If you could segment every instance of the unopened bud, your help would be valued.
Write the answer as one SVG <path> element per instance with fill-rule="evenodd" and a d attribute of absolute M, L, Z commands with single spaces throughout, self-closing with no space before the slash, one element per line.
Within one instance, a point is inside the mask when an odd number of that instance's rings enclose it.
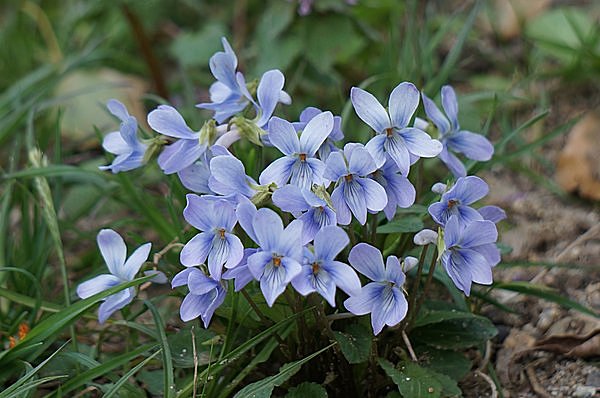
<path fill-rule="evenodd" d="M 416 245 L 423 246 L 429 244 L 436 244 L 438 237 L 438 233 L 432 230 L 428 229 L 423 229 L 414 236 L 413 241 Z"/>
<path fill-rule="evenodd" d="M 402 264 L 403 272 L 407 272 L 417 266 L 418 262 L 419 262 L 417 258 L 410 256 L 406 256 L 408 257 L 405 257 L 403 262 Z"/>
<path fill-rule="evenodd" d="M 432 186 L 431 191 L 437 194 L 439 194 L 441 195 L 445 193 L 447 188 L 447 185 L 439 182 L 437 183 L 436 183 Z"/>
<path fill-rule="evenodd" d="M 254 144 L 259 146 L 263 146 L 260 137 L 267 133 L 259 127 L 252 121 L 245 118 L 241 116 L 236 116 L 231 120 L 231 124 L 236 126 L 239 131 L 240 136 Z"/>

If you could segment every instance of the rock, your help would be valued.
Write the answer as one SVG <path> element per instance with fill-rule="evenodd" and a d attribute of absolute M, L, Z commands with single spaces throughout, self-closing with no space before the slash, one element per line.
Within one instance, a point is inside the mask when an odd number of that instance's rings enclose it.
<path fill-rule="evenodd" d="M 580 398 L 591 398 L 595 396 L 597 390 L 596 387 L 590 386 L 582 386 L 580 385 L 575 388 L 574 394 L 573 392 L 573 397 Z"/>

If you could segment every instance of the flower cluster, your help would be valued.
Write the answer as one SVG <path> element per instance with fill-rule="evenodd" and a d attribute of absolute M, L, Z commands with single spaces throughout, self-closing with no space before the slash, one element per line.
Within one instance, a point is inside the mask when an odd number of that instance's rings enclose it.
<path fill-rule="evenodd" d="M 442 103 L 446 116 L 410 82 L 402 82 L 393 89 L 385 107 L 370 93 L 360 88 L 352 88 L 350 98 L 356 114 L 375 134 L 365 143 L 350 142 L 340 147 L 344 136 L 340 117 L 313 107 L 306 108 L 294 123 L 273 115 L 278 103 L 289 104 L 292 98 L 283 90 L 285 79 L 279 70 L 271 70 L 264 73 L 258 83 L 248 83 L 237 67 L 237 56 L 224 38 L 224 51 L 213 54 L 209 66 L 216 80 L 210 88 L 210 101 L 196 106 L 214 113 L 199 131 L 192 130 L 174 107 L 162 105 L 148 114 L 148 124 L 163 137 L 152 141 L 153 145 L 166 144 L 158 156 L 158 164 L 165 174 L 177 174 L 183 185 L 190 190 L 182 217 L 199 232 L 181 249 L 180 262 L 186 268 L 173 278 L 172 287 L 187 286 L 189 291 L 181 306 L 181 318 L 185 321 L 199 317 L 208 325 L 215 311 L 224 301 L 230 279 L 237 292 L 255 280 L 270 307 L 288 287 L 303 296 L 316 292 L 333 307 L 342 303 L 336 293 L 338 288 L 347 296 L 342 306 L 355 315 L 370 314 L 374 333 L 379 334 L 385 325 L 397 325 L 406 317 L 408 306 L 403 287 L 406 272 L 418 262 L 414 257 L 399 258 L 391 254 L 385 262 L 380 249 L 376 247 L 376 228 L 381 223 L 396 218 L 397 208 L 408 208 L 415 203 L 416 191 L 408 177 L 412 166 L 421 158 L 439 157 L 459 178 L 449 190 L 442 184 L 436 188 L 442 199 L 428 208 L 431 216 L 439 226 L 444 246 L 438 248 L 442 265 L 457 287 L 468 295 L 472 282 L 488 284 L 492 281 L 492 268 L 501 260 L 495 244 L 497 234 L 495 223 L 504 217 L 502 210 L 491 206 L 476 209 L 470 206 L 487 194 L 487 185 L 479 177 L 467 176 L 464 166 L 452 152 L 458 152 L 473 160 L 488 160 L 494 149 L 485 137 L 460 129 L 457 119 L 457 101 L 453 90 L 448 85 L 442 89 Z M 118 155 L 108 168 L 115 173 L 141 166 L 148 146 L 136 138 L 137 124 L 120 103 L 111 100 L 108 108 L 122 120 L 121 131 L 107 136 L 104 145 L 107 150 Z M 253 177 L 248 175 L 242 161 L 236 157 L 233 143 L 244 139 L 259 147 L 272 147 L 281 154 Z M 123 275 L 115 271 L 124 261 L 124 250 L 119 247 L 119 258 L 104 255 L 114 277 L 102 276 L 111 284 L 132 278 L 139 264 Z M 101 320 L 131 301 L 132 295 L 123 298 L 101 310 Z M 432 244 L 438 235 L 433 231 L 425 231 L 414 238 L 416 244 Z M 415 117 L 421 100 L 427 116 L 433 125 Z M 86 282 L 80 286 L 80 296 L 87 296 L 101 288 L 86 289 Z M 123 267 L 137 258 L 137 251 Z M 437 130 L 438 139 L 429 135 Z"/>

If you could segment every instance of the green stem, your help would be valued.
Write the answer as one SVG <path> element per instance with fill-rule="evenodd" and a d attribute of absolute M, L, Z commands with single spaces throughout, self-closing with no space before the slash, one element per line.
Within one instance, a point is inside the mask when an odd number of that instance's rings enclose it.
<path fill-rule="evenodd" d="M 411 318 L 408 323 L 408 327 L 410 328 L 414 322 L 418 313 L 423 303 L 431 285 L 433 280 L 434 273 L 437 263 L 437 259 L 434 253 L 431 261 L 429 269 L 428 274 L 423 290 L 422 294 L 420 295 L 416 305 L 415 311 L 411 314 Z"/>
<path fill-rule="evenodd" d="M 408 312 L 408 314 L 401 324 L 399 329 L 405 330 L 405 328 L 412 316 L 414 312 L 417 295 L 418 288 L 422 274 L 424 264 L 429 245 L 423 247 L 419 260 L 417 271 L 410 293 Z"/>

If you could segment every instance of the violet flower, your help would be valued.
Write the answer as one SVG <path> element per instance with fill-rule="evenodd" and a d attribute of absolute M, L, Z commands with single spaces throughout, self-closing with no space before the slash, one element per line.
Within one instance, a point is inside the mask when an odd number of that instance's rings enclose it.
<path fill-rule="evenodd" d="M 173 278 L 172 283 L 173 288 L 185 285 L 189 287 L 189 292 L 185 297 L 180 306 L 180 316 L 184 323 L 200 316 L 206 329 L 207 328 L 216 309 L 224 302 L 227 292 L 224 286 L 218 281 L 206 275 L 200 270 L 196 268 L 187 268 L 180 272 Z"/>
<path fill-rule="evenodd" d="M 492 268 L 500 262 L 500 253 L 495 243 L 497 239 L 497 230 L 494 223 L 490 221 L 472 221 L 466 227 L 462 227 L 457 216 L 453 215 L 447 220 L 444 232 L 444 241 L 446 248 L 441 257 L 441 263 L 449 276 L 457 288 L 469 296 L 472 282 L 489 285 L 493 282 L 492 273 Z"/>
<path fill-rule="evenodd" d="M 121 120 L 120 131 L 112 132 L 105 136 L 102 145 L 107 152 L 117 155 L 111 164 L 106 166 L 100 166 L 100 170 L 110 170 L 114 173 L 131 170 L 140 167 L 144 162 L 144 157 L 148 146 L 140 141 L 137 137 L 137 122 L 135 118 L 129 114 L 125 106 L 120 102 L 114 99 L 110 99 L 107 104 L 108 110 L 115 116 Z"/>
<path fill-rule="evenodd" d="M 403 292 L 402 287 L 405 281 L 405 275 L 402 271 L 400 262 L 396 256 L 389 256 L 384 267 L 383 257 L 378 249 L 366 243 L 360 243 L 351 249 L 349 256 L 349 262 L 356 270 L 373 281 L 362 287 L 358 294 L 353 295 L 344 302 L 344 306 L 352 313 L 356 315 L 363 315 L 371 313 L 371 323 L 375 335 L 379 334 L 385 325 L 394 326 L 401 322 L 407 314 L 408 304 Z"/>
<path fill-rule="evenodd" d="M 256 280 L 260 280 L 260 287 L 268 305 L 272 306 L 276 299 L 285 289 L 288 283 L 301 272 L 302 246 L 301 240 L 302 222 L 295 220 L 284 229 L 281 219 L 274 211 L 266 208 L 261 208 L 255 214 L 250 228 L 244 223 L 240 224 L 259 246 L 258 250 L 248 258 L 248 268 Z"/>
<path fill-rule="evenodd" d="M 147 259 L 151 249 L 151 243 L 147 243 L 139 247 L 126 260 L 127 249 L 123 240 L 118 233 L 110 229 L 102 229 L 97 236 L 97 243 L 103 258 L 109 270 L 110 274 L 102 274 L 80 284 L 77 288 L 77 294 L 82 300 L 113 287 L 133 280 L 138 272 L 140 268 Z M 99 308 L 98 315 L 99 322 L 102 324 L 116 311 L 123 308 L 132 301 L 135 296 L 135 289 L 132 287 L 109 296 L 105 298 Z"/>
<path fill-rule="evenodd" d="M 457 119 L 458 113 L 458 104 L 455 92 L 451 86 L 447 85 L 442 87 L 441 92 L 441 101 L 445 116 L 439 109 L 432 100 L 422 93 L 423 102 L 425 111 L 428 117 L 435 125 L 439 132 L 439 139 L 444 147 L 438 156 L 456 177 L 463 177 L 467 175 L 466 169 L 462 163 L 452 152 L 464 154 L 469 159 L 480 161 L 485 161 L 490 160 L 494 152 L 494 148 L 487 138 L 481 135 L 461 129 Z"/>
<path fill-rule="evenodd" d="M 383 166 L 369 175 L 369 177 L 379 183 L 385 190 L 387 197 L 387 204 L 383 210 L 388 220 L 392 220 L 394 218 L 397 208 L 408 208 L 414 203 L 416 196 L 416 190 L 407 177 L 399 173 L 399 168 L 395 162 L 386 161 Z"/>
<path fill-rule="evenodd" d="M 191 165 L 200 158 L 207 148 L 207 143 L 201 140 L 200 132 L 195 132 L 188 126 L 183 118 L 175 108 L 167 105 L 160 105 L 148 115 L 147 120 L 150 127 L 159 133 L 174 138 L 179 139 L 164 148 L 158 157 L 158 164 L 165 174 L 172 174 L 180 171 Z"/>
<path fill-rule="evenodd" d="M 331 197 L 337 216 L 337 222 L 342 225 L 347 225 L 351 222 L 352 214 L 356 217 L 360 224 L 365 225 L 367 217 L 367 210 L 375 212 L 380 211 L 387 206 L 387 196 L 384 188 L 373 180 L 367 177 L 378 169 L 375 163 L 367 150 L 360 145 L 354 145 L 346 144 L 343 154 L 339 152 L 332 153 L 327 160 L 324 178 L 338 183 L 333 191 Z"/>
<path fill-rule="evenodd" d="M 304 248 L 304 259 L 300 273 L 292 281 L 293 287 L 301 294 L 305 296 L 315 291 L 326 299 L 331 306 L 335 308 L 335 299 L 336 287 L 340 288 L 349 295 L 355 295 L 359 293 L 361 288 L 360 281 L 355 271 L 349 265 L 335 260 L 336 256 L 348 245 L 349 241 L 348 237 L 342 229 L 336 226 L 326 226 L 315 235 L 313 251 Z"/>
<path fill-rule="evenodd" d="M 357 115 L 377 133 L 366 145 L 379 168 L 386 162 L 386 153 L 396 163 L 403 175 L 408 175 L 411 162 L 411 154 L 418 157 L 436 157 L 442 149 L 442 145 L 439 141 L 432 139 L 426 132 L 414 127 L 407 127 L 419 103 L 419 92 L 413 84 L 408 82 L 402 82 L 391 92 L 389 99 L 389 114 L 374 96 L 366 91 L 356 87 L 351 88 L 351 100 Z"/>
<path fill-rule="evenodd" d="M 325 162 L 331 152 L 340 150 L 336 147 L 335 143 L 344 139 L 344 135 L 341 129 L 341 124 L 342 120 L 340 116 L 333 116 L 334 123 L 331 132 L 326 139 L 321 145 L 317 151 L 317 157 Z M 314 107 L 307 107 L 301 112 L 298 122 L 293 122 L 292 124 L 297 132 L 303 131 L 309 121 L 323 112 L 319 109 Z"/>
<path fill-rule="evenodd" d="M 193 226 L 202 232 L 193 237 L 183 248 L 180 254 L 180 261 L 186 268 L 202 264 L 208 259 L 208 267 L 212 278 L 220 281 L 223 265 L 227 268 L 233 268 L 240 262 L 243 256 L 243 246 L 239 238 L 232 233 L 233 229 L 237 222 L 234 205 L 225 200 L 211 200 L 192 194 L 187 194 L 187 205 L 183 213 L 185 219 Z"/>
<path fill-rule="evenodd" d="M 319 230 L 328 225 L 337 225 L 337 220 L 336 213 L 329 206 L 326 201 L 318 197 L 311 191 L 300 188 L 294 185 L 285 185 L 274 192 L 272 196 L 273 203 L 283 211 L 292 213 L 295 217 L 303 222 L 302 240 L 304 244 L 312 241 Z"/>
<path fill-rule="evenodd" d="M 278 186 L 282 186 L 289 181 L 293 184 L 305 189 L 310 189 L 313 184 L 322 184 L 322 176 L 326 165 L 320 160 L 315 158 L 315 153 L 333 129 L 333 115 L 329 112 L 324 112 L 309 121 L 302 132 L 299 138 L 292 124 L 282 119 L 275 117 L 269 122 L 269 138 L 271 143 L 285 155 L 271 163 L 260 175 L 259 182 L 264 185 L 274 183 Z"/>
<path fill-rule="evenodd" d="M 443 194 L 440 201 L 429 206 L 429 212 L 435 222 L 444 227 L 447 221 L 452 215 L 456 215 L 459 224 L 463 227 L 473 221 L 483 220 L 482 215 L 476 210 L 469 206 L 473 203 L 486 196 L 489 190 L 488 185 L 480 178 L 475 176 L 459 177 L 454 186 Z"/>

